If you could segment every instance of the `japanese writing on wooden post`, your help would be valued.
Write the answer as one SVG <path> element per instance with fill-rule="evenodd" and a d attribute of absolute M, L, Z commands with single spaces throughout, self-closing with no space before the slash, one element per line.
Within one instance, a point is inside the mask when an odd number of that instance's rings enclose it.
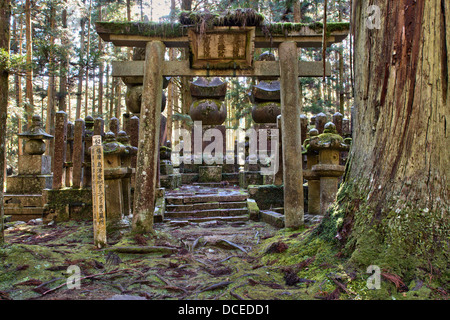
<path fill-rule="evenodd" d="M 94 234 L 94 243 L 99 249 L 107 245 L 106 237 L 106 221 L 105 198 L 104 169 L 103 154 L 102 137 L 99 135 L 95 135 L 92 140 L 91 155 L 92 177 L 92 188 L 93 210 Z"/>

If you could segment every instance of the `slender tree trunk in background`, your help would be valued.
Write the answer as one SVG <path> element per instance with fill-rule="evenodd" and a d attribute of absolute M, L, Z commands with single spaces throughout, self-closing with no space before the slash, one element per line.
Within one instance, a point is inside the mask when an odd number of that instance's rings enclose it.
<path fill-rule="evenodd" d="M 4 244 L 4 217 L 3 194 L 5 178 L 5 168 L 6 164 L 5 159 L 6 134 L 7 132 L 6 123 L 8 107 L 8 90 L 9 92 L 8 73 L 0 63 L 0 186 L 1 190 L 0 195 L 0 245 Z M 10 45 L 10 23 L 11 9 L 9 0 L 0 0 L 0 49 L 2 49 L 9 53 Z"/>
<path fill-rule="evenodd" d="M 22 80 L 22 76 L 19 74 L 15 74 L 15 81 L 16 101 L 16 105 L 20 111 L 23 107 L 23 99 Z M 17 29 L 16 31 L 17 26 L 15 18 L 13 23 L 16 27 L 13 27 L 14 33 L 14 38 L 16 39 L 16 43 L 17 47 L 16 52 L 17 54 L 22 55 L 23 35 L 22 14 L 17 19 L 20 30 L 19 35 L 18 34 L 19 39 L 17 39 Z M 18 133 L 22 133 L 22 112 L 18 113 L 20 114 L 16 114 L 18 122 Z M 22 149 L 22 139 L 18 139 L 18 155 L 22 155 L 23 150 Z"/>
<path fill-rule="evenodd" d="M 111 81 L 109 97 L 110 97 L 109 106 L 109 119 L 115 117 L 114 108 L 115 97 L 115 93 L 116 81 L 117 81 L 115 77 L 111 77 Z"/>
<path fill-rule="evenodd" d="M 55 116 L 55 69 L 56 65 L 55 58 L 53 50 L 50 48 L 49 57 L 48 70 L 49 74 L 49 78 L 47 96 L 47 107 L 46 126 L 46 130 L 49 134 L 54 136 L 55 132 L 54 126 Z M 56 12 L 55 7 L 55 3 L 52 2 L 50 11 L 50 28 L 51 32 L 55 32 L 55 18 Z M 53 155 L 54 147 L 54 139 L 52 139 L 47 142 L 46 155 Z M 55 40 L 53 34 L 50 37 L 50 42 L 51 48 L 53 48 Z"/>
<path fill-rule="evenodd" d="M 293 8 L 293 12 L 294 22 L 300 22 L 302 19 L 301 9 L 301 5 L 300 0 L 296 0 L 294 3 Z"/>
<path fill-rule="evenodd" d="M 119 78 L 115 77 L 114 79 L 113 77 L 113 88 L 114 86 L 113 94 L 113 111 L 112 115 L 118 119 L 121 120 L 121 89 L 122 91 L 121 85 L 121 81 Z M 120 52 L 120 48 L 116 47 L 114 49 L 117 56 Z"/>
<path fill-rule="evenodd" d="M 300 0 L 298 0 L 294 2 L 294 10 L 293 8 L 294 14 L 294 22 L 296 23 L 300 23 L 302 22 L 301 5 Z M 301 81 L 299 79 L 299 106 L 302 113 L 303 110 L 303 90 Z M 300 48 L 297 49 L 298 55 L 300 58 L 302 49 Z"/>
<path fill-rule="evenodd" d="M 120 122 L 121 116 L 121 109 L 122 107 L 121 102 L 122 92 L 122 88 L 120 84 L 120 80 L 118 78 L 115 82 L 115 87 L 114 92 L 115 96 L 114 103 L 115 116 Z"/>
<path fill-rule="evenodd" d="M 177 103 L 178 97 L 176 85 L 173 81 L 170 81 L 167 90 L 167 129 L 167 139 L 172 142 L 173 122 L 173 114 L 175 106 Z M 170 19 L 172 23 L 175 21 L 175 15 L 176 5 L 175 0 L 171 0 Z M 169 48 L 169 60 L 176 60 L 175 52 L 176 48 Z"/>
<path fill-rule="evenodd" d="M 60 67 L 60 81 L 58 101 L 58 110 L 66 112 L 67 110 L 67 90 L 68 92 L 67 83 L 67 75 L 69 66 L 68 61 L 68 57 L 67 53 L 64 53 L 61 58 Z M 65 0 L 63 6 L 64 6 L 61 17 L 63 32 L 61 42 L 63 46 L 67 51 L 69 45 L 66 33 L 67 31 L 67 13 L 66 6 L 67 0 Z"/>
<path fill-rule="evenodd" d="M 76 119 L 82 118 L 81 117 L 82 98 L 83 78 L 83 73 L 84 75 L 83 69 L 84 61 L 83 63 L 84 49 L 85 18 L 83 16 L 80 21 L 80 53 L 78 76 L 78 85 L 77 98 L 76 115 Z"/>
<path fill-rule="evenodd" d="M 338 52 L 339 74 L 338 93 L 339 91 L 339 112 L 344 115 L 345 108 L 344 89 L 343 84 L 344 70 L 343 49 L 343 45 L 339 43 L 339 47 L 337 51 Z M 339 0 L 339 8 L 338 21 L 342 23 L 342 17 L 341 4 L 341 0 Z"/>
<path fill-rule="evenodd" d="M 27 129 L 31 123 L 31 119 L 33 115 L 34 111 L 33 90 L 33 79 L 32 56 L 32 37 L 31 14 L 31 0 L 26 0 L 25 6 L 26 28 L 26 53 L 27 51 L 26 58 L 27 67 L 26 76 L 26 95 L 27 101 L 25 109 L 27 124 Z"/>
<path fill-rule="evenodd" d="M 91 111 L 92 116 L 94 116 L 96 112 L 95 106 L 96 98 L 96 93 L 95 95 L 96 89 L 96 69 L 95 65 L 93 69 L 92 86 L 92 113 Z"/>
<path fill-rule="evenodd" d="M 175 107 L 176 101 L 178 99 L 176 84 L 175 84 L 171 81 L 168 86 L 167 91 L 168 92 L 167 97 L 167 136 L 168 140 L 172 141 L 173 121 L 173 111 Z M 173 61 L 174 60 L 175 60 L 174 48 L 169 48 L 169 60 Z"/>
<path fill-rule="evenodd" d="M 188 77 L 181 77 L 181 98 L 182 110 L 182 114 L 189 114 L 189 110 L 192 103 L 192 97 L 189 88 L 189 83 L 192 79 Z M 181 6 L 181 10 L 186 11 L 191 11 L 192 9 L 192 0 L 182 0 Z M 185 60 L 189 59 L 189 50 L 187 49 L 181 49 L 181 60 Z M 184 122 L 182 126 L 184 129 L 185 127 Z"/>
<path fill-rule="evenodd" d="M 445 0 L 362 0 L 353 2 L 353 18 L 355 37 L 355 109 L 353 140 L 343 184 L 337 196 L 337 205 L 329 211 L 317 232 L 330 239 L 339 239 L 352 264 L 365 268 L 369 265 L 377 265 L 382 269 L 398 274 L 409 282 L 416 277 L 427 279 L 448 271 L 450 227 L 449 219 L 450 201 L 449 179 L 450 157 L 450 133 L 449 129 L 450 89 L 448 84 L 450 59 L 450 3 Z M 369 5 L 378 5 L 381 11 L 381 30 L 369 28 L 366 11 Z"/>
<path fill-rule="evenodd" d="M 99 74 L 98 95 L 98 113 L 100 117 L 103 117 L 103 81 L 104 71 L 103 52 L 103 42 L 101 38 L 99 36 L 98 40 L 99 60 Z M 100 2 L 99 1 L 98 8 L 99 21 L 102 21 L 102 7 Z"/>
<path fill-rule="evenodd" d="M 131 0 L 126 0 L 126 5 L 127 17 L 127 21 L 131 21 Z M 132 48 L 127 48 L 127 54 L 128 60 L 132 60 Z"/>
<path fill-rule="evenodd" d="M 90 38 L 91 22 L 91 18 L 92 0 L 90 0 L 89 4 L 88 15 L 87 30 L 88 28 L 87 40 L 86 53 L 85 80 L 85 116 L 89 115 L 89 84 L 90 54 Z"/>

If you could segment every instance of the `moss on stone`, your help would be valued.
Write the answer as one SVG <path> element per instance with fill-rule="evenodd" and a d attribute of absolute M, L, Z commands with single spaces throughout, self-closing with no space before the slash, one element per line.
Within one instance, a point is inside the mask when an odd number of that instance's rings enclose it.
<path fill-rule="evenodd" d="M 273 36 L 278 35 L 283 35 L 294 32 L 301 32 L 304 28 L 308 28 L 318 33 L 323 31 L 323 22 L 302 23 L 278 22 L 280 23 L 272 23 L 267 25 L 266 29 L 269 34 Z M 349 23 L 343 22 L 327 22 L 327 36 L 334 32 L 343 31 L 347 31 L 350 27 Z"/>
<path fill-rule="evenodd" d="M 103 30 L 105 30 L 112 34 L 121 35 L 129 34 L 134 35 L 150 36 L 160 37 L 175 38 L 180 37 L 187 36 L 187 27 L 179 23 L 159 22 L 158 23 L 154 22 L 96 22 L 97 26 Z"/>
<path fill-rule="evenodd" d="M 179 15 L 180 24 L 193 26 L 211 28 L 215 26 L 258 26 L 262 24 L 265 18 L 263 15 L 250 8 L 240 9 L 226 10 L 222 12 L 218 12 L 190 11 L 182 11 Z"/>

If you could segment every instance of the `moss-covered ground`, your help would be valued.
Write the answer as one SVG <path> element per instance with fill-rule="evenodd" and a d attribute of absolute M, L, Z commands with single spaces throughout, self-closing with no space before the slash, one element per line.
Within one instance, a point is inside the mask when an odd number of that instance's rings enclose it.
<path fill-rule="evenodd" d="M 380 290 L 367 289 L 367 281 L 371 275 L 364 269 L 355 269 L 331 241 L 314 235 L 315 226 L 309 226 L 298 230 L 276 229 L 262 222 L 213 222 L 197 223 L 156 223 L 154 235 L 134 235 L 126 225 L 110 229 L 108 236 L 108 250 L 99 250 L 93 246 L 91 222 L 69 222 L 44 225 L 20 224 L 6 230 L 6 244 L 0 248 L 0 299 L 69 299 L 73 300 L 92 299 L 108 299 L 116 295 L 131 295 L 153 300 L 174 299 L 233 299 L 284 300 L 381 299 L 448 299 L 448 289 L 436 286 L 432 279 L 426 277 L 404 284 L 401 278 L 394 274 L 382 270 Z M 67 282 L 74 275 L 68 272 L 68 266 L 79 266 L 81 279 L 80 289 L 68 289 Z M 152 248 L 151 253 L 139 254 L 125 252 L 134 248 Z M 120 253 L 113 250 L 121 247 Z"/>

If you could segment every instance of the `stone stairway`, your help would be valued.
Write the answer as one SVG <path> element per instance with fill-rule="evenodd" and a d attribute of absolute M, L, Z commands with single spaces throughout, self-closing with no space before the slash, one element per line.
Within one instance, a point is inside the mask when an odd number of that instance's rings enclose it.
<path fill-rule="evenodd" d="M 231 221 L 244 221 L 249 220 L 247 204 L 247 194 L 238 188 L 218 188 L 215 186 L 196 184 L 194 185 L 184 186 L 177 190 L 166 192 L 165 198 L 166 202 L 164 218 L 165 222 L 172 221 L 177 221 L 202 222 L 214 220 Z"/>

